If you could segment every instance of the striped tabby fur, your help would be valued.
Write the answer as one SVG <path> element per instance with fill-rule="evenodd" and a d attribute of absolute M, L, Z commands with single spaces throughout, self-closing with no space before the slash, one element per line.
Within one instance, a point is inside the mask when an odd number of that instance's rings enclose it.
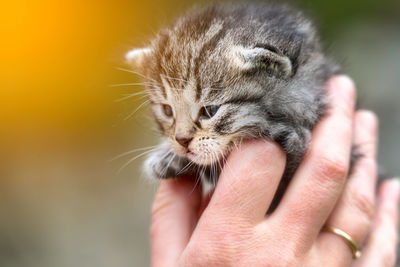
<path fill-rule="evenodd" d="M 145 163 L 145 168 L 150 177 L 165 178 L 177 177 L 186 173 L 197 172 L 206 177 L 218 176 L 218 165 L 234 146 L 242 140 L 250 138 L 270 138 L 280 143 L 287 153 L 287 167 L 278 193 L 275 200 L 275 205 L 308 147 L 311 129 L 325 112 L 325 98 L 324 85 L 328 78 L 338 71 L 338 67 L 325 57 L 322 51 L 313 25 L 302 13 L 286 6 L 267 4 L 213 5 L 192 11 L 177 20 L 172 26 L 161 31 L 157 36 L 146 48 L 134 49 L 127 54 L 127 61 L 146 78 L 147 92 L 155 120 L 163 136 L 163 141 L 155 152 L 149 156 Z"/>

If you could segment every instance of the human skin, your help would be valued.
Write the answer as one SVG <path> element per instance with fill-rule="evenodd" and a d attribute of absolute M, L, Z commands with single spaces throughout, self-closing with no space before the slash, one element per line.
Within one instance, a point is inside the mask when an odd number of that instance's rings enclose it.
<path fill-rule="evenodd" d="M 265 216 L 285 168 L 285 153 L 277 143 L 266 140 L 248 140 L 230 153 L 214 191 L 204 196 L 194 177 L 185 177 L 161 181 L 153 204 L 151 232 L 152 266 L 358 266 L 394 266 L 396 256 L 398 204 L 400 193 L 400 184 L 398 180 L 389 180 L 383 183 L 376 194 L 376 168 L 377 119 L 370 111 L 354 111 L 355 91 L 353 82 L 345 76 L 336 76 L 326 83 L 331 105 L 328 113 L 314 129 L 310 147 L 277 208 L 272 214 Z M 364 244 L 361 258 L 354 260 L 348 244 L 338 236 L 321 230 L 325 224 L 341 229 L 351 235 L 358 245 Z M 353 143 L 358 145 L 363 157 L 359 159 L 349 177 L 349 155 Z"/>

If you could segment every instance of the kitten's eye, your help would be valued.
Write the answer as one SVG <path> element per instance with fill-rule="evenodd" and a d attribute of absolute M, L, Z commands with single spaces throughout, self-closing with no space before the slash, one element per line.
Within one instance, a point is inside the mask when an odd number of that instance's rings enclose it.
<path fill-rule="evenodd" d="M 166 104 L 163 104 L 162 106 L 164 114 L 168 117 L 171 117 L 173 114 L 171 106 Z"/>
<path fill-rule="evenodd" d="M 210 105 L 212 106 L 207 106 L 202 108 L 200 112 L 200 115 L 204 117 L 209 118 L 213 117 L 217 112 L 220 107 L 221 106 L 214 105 Z"/>

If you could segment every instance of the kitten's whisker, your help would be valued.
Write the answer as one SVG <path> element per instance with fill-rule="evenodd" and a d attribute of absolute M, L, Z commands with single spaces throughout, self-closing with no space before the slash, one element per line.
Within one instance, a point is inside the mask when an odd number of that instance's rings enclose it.
<path fill-rule="evenodd" d="M 121 102 L 127 99 L 134 97 L 138 95 L 145 95 L 143 96 L 139 99 L 146 97 L 147 97 L 147 96 L 146 92 L 138 92 L 136 93 L 130 94 L 121 98 L 115 100 L 114 102 Z"/>
<path fill-rule="evenodd" d="M 110 162 L 115 161 L 115 160 L 125 156 L 131 154 L 135 152 L 146 150 L 150 150 L 151 151 L 156 150 L 154 149 L 158 146 L 156 145 L 152 146 L 140 148 L 137 148 L 123 153 L 118 155 L 108 161 Z"/>
<path fill-rule="evenodd" d="M 135 74 L 141 77 L 152 81 L 158 84 L 159 84 L 159 82 L 155 80 L 140 73 L 135 71 L 119 67 L 114 67 L 118 70 L 119 70 Z"/>
<path fill-rule="evenodd" d="M 205 167 L 203 166 L 199 166 L 201 167 L 197 168 L 196 173 L 197 173 L 197 177 L 201 178 L 200 179 L 204 178 L 205 174 Z"/>
<path fill-rule="evenodd" d="M 236 149 L 239 150 L 239 148 L 237 144 L 236 139 L 233 143 Z"/>
<path fill-rule="evenodd" d="M 219 167 L 220 170 L 218 171 L 221 172 L 222 170 L 222 166 L 220 160 L 218 160 L 217 163 Z M 217 152 L 222 156 L 223 156 L 222 152 L 220 151 Z M 222 160 L 222 157 L 221 158 Z"/>
<path fill-rule="evenodd" d="M 220 162 L 222 158 L 218 155 L 223 155 L 221 151 L 223 150 L 219 149 L 216 151 L 215 152 L 216 162 L 215 166 L 216 172 L 216 179 L 217 179 L 222 170 L 221 162 Z"/>
<path fill-rule="evenodd" d="M 243 138 L 244 137 L 241 137 L 239 143 L 240 148 L 242 146 Z"/>
<path fill-rule="evenodd" d="M 218 174 L 217 170 L 217 166 L 214 162 L 212 165 L 212 169 L 211 176 L 213 183 L 214 184 L 216 185 L 217 181 L 217 174 Z"/>
<path fill-rule="evenodd" d="M 213 152 L 212 150 L 210 155 L 211 159 L 210 172 L 210 177 L 211 175 L 210 179 L 213 185 L 214 188 L 216 186 L 216 182 L 214 178 L 214 161 Z M 208 162 L 208 153 L 206 156 Z"/>
<path fill-rule="evenodd" d="M 152 150 L 148 150 L 150 151 L 146 151 L 134 157 L 127 162 L 122 166 L 119 169 L 116 174 L 119 175 L 122 171 L 124 169 L 129 165 L 135 160 L 138 159 L 138 158 L 150 153 L 154 151 Z"/>
<path fill-rule="evenodd" d="M 227 171 L 229 171 L 232 176 L 234 173 L 227 161 L 227 159 L 224 155 L 222 150 L 220 150 L 221 156 L 222 154 L 223 162 L 223 166 L 224 170 L 226 167 Z"/>
<path fill-rule="evenodd" d="M 150 83 L 121 83 L 119 84 L 112 84 L 108 86 L 110 87 L 114 87 L 129 86 L 147 86 L 145 85 L 157 86 L 156 84 Z"/>
<path fill-rule="evenodd" d="M 198 185 L 201 179 L 198 175 L 196 178 L 196 180 L 193 188 L 189 194 L 189 195 L 193 194 L 194 191 Z"/>
<path fill-rule="evenodd" d="M 185 171 L 187 167 L 191 164 L 191 161 L 190 161 L 182 168 L 181 169 L 177 174 L 178 175 L 179 175 Z"/>
<path fill-rule="evenodd" d="M 147 100 L 145 101 L 141 104 L 131 113 L 123 120 L 127 120 L 131 117 L 143 106 L 149 103 L 150 101 L 151 100 Z"/>
<path fill-rule="evenodd" d="M 172 163 L 172 162 L 176 156 L 177 155 L 173 153 L 173 155 L 167 164 L 167 165 L 163 168 L 162 173 L 164 177 L 169 167 Z M 168 156 L 172 151 L 173 150 L 169 151 L 165 156 L 162 157 L 164 158 Z"/>
<path fill-rule="evenodd" d="M 123 96 L 129 96 L 133 94 L 138 95 L 143 94 L 144 95 L 148 93 L 145 91 L 138 91 L 140 92 L 130 93 L 120 94 Z"/>
<path fill-rule="evenodd" d="M 182 173 L 186 171 L 194 165 L 194 162 L 190 162 L 187 166 L 186 164 L 186 167 L 182 169 Z M 181 173 L 180 171 L 179 173 Z"/>
<path fill-rule="evenodd" d="M 216 158 L 215 155 L 215 151 L 211 151 L 211 156 L 210 154 L 211 158 L 211 176 L 214 180 L 215 172 L 216 174 L 216 170 L 215 166 L 216 168 L 215 162 Z"/>
<path fill-rule="evenodd" d="M 184 166 L 185 167 L 181 169 L 177 174 L 178 175 L 179 175 L 185 171 L 192 165 L 195 163 L 191 161 L 189 161 L 189 163 Z"/>
<path fill-rule="evenodd" d="M 203 166 L 201 166 L 200 169 L 201 170 L 200 173 L 198 172 L 199 170 L 197 167 L 196 174 L 197 172 L 195 184 L 193 188 L 190 193 L 191 194 L 192 194 L 198 185 L 204 177 L 202 176 L 205 176 L 203 171 L 204 169 L 205 171 L 205 167 Z"/>

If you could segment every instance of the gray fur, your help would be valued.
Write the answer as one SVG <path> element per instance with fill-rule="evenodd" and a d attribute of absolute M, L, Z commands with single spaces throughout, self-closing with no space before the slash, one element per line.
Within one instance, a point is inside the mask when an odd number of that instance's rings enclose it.
<path fill-rule="evenodd" d="M 142 49 L 145 53 L 130 52 L 129 62 L 143 74 L 150 85 L 147 90 L 155 120 L 164 138 L 159 150 L 150 155 L 145 164 L 145 168 L 152 178 L 169 178 L 201 170 L 208 174 L 218 175 L 216 166 L 229 152 L 233 146 L 243 139 L 254 138 L 270 138 L 280 143 L 286 152 L 288 159 L 285 173 L 273 206 L 278 202 L 283 191 L 307 149 L 312 128 L 326 111 L 326 103 L 324 85 L 328 78 L 338 72 L 339 67 L 324 56 L 312 23 L 300 12 L 286 6 L 266 4 L 225 5 L 214 5 L 192 11 L 180 18 L 170 27 L 161 31 L 146 49 Z M 202 107 L 208 107 L 212 105 L 221 106 L 212 118 L 205 118 L 201 116 Z M 200 160 L 191 160 L 187 153 L 192 150 L 191 144 L 195 152 L 206 155 Z M 179 138 L 191 140 L 188 149 L 182 148 L 176 141 L 179 132 Z M 173 117 L 166 117 L 162 110 L 165 104 L 170 105 L 173 111 Z"/>

